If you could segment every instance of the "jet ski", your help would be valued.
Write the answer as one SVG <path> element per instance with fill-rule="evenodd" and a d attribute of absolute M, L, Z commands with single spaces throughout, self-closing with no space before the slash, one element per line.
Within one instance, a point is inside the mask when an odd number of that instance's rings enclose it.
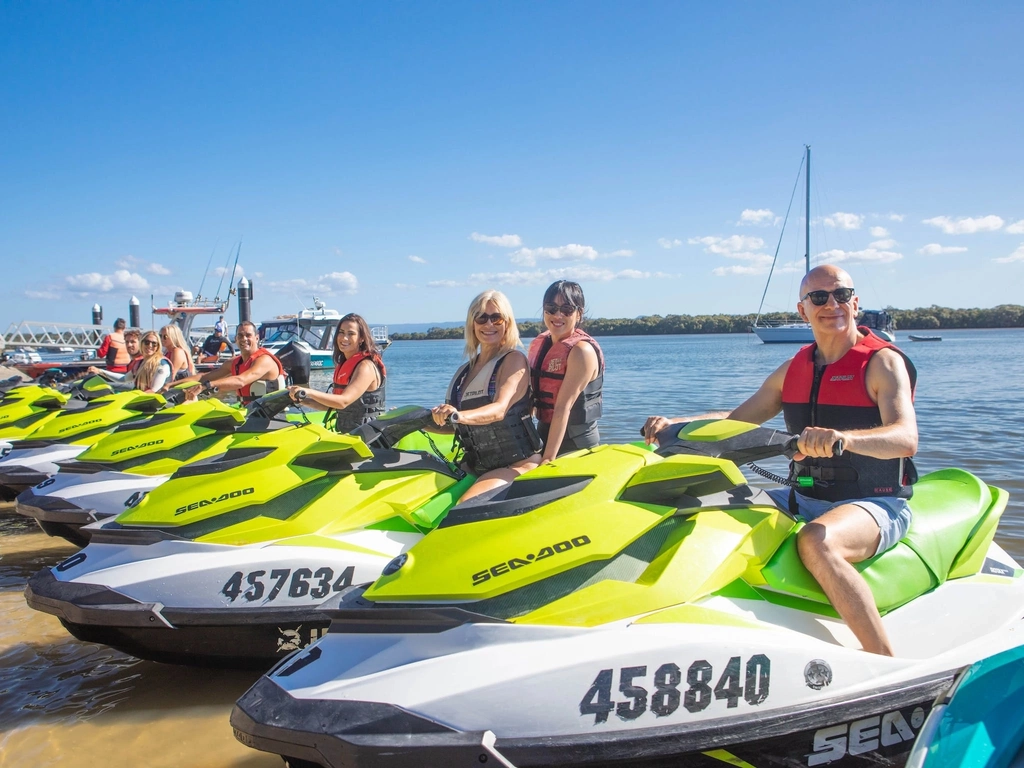
<path fill-rule="evenodd" d="M 14 443 L 11 450 L 0 459 L 0 498 L 11 502 L 21 492 L 45 480 L 59 469 L 59 462 L 71 460 L 108 435 L 119 425 L 146 419 L 168 403 L 162 395 L 135 390 L 121 392 L 111 392 L 89 400 L 81 407 L 61 410 L 25 438 Z"/>
<path fill-rule="evenodd" d="M 660 435 L 657 454 L 632 446 L 608 445 L 567 455 L 517 478 L 502 494 L 457 505 L 434 531 L 387 566 L 370 588 L 349 588 L 322 606 L 333 620 L 326 635 L 282 662 L 239 699 L 230 719 L 239 742 L 279 755 L 294 766 L 531 766 L 896 765 L 904 759 L 934 700 L 963 665 L 1020 642 L 1024 627 L 1024 571 L 992 538 L 1009 495 L 956 468 L 930 473 L 915 484 L 913 524 L 904 540 L 888 552 L 857 565 L 872 590 L 897 657 L 866 654 L 800 561 L 794 541 L 801 524 L 748 484 L 736 465 L 796 449 L 791 435 L 725 420 L 672 425 Z"/>
<path fill-rule="evenodd" d="M 143 421 L 125 425 L 78 455 L 76 461 L 64 460 L 57 474 L 22 492 L 16 499 L 15 510 L 38 521 L 42 529 L 51 535 L 63 537 L 82 547 L 88 540 L 80 529 L 96 520 L 117 515 L 131 502 L 161 484 L 179 467 L 189 462 L 221 453 L 230 446 L 263 432 L 296 423 L 322 420 L 323 412 L 308 414 L 294 407 L 283 389 L 251 403 L 244 412 L 212 399 L 177 405 Z M 280 358 L 292 381 L 299 384 L 309 383 L 309 347 L 303 342 L 292 342 L 284 349 Z M 182 390 L 174 388 L 168 396 L 179 402 L 185 394 Z"/>
<path fill-rule="evenodd" d="M 20 439 L 30 434 L 58 414 L 69 399 L 69 395 L 52 388 L 31 384 L 12 387 L 0 396 L 0 438 L 9 441 Z"/>
<path fill-rule="evenodd" d="M 313 423 L 257 435 L 219 455 L 186 465 L 115 518 L 88 526 L 90 542 L 81 552 L 31 578 L 25 594 L 30 607 L 58 616 L 69 631 L 80 640 L 103 643 L 141 658 L 179 663 L 266 668 L 325 632 L 330 618 L 315 608 L 348 585 L 370 583 L 394 557 L 410 547 L 438 522 L 474 480 L 450 462 L 452 436 L 427 437 L 417 431 L 433 421 L 427 409 L 399 408 L 359 428 L 359 435 L 337 434 Z"/>
<path fill-rule="evenodd" d="M 915 743 L 907 762 L 908 768 L 959 768 L 964 765 L 980 768 L 1007 768 L 1024 765 L 1024 688 L 1024 644 L 975 663 L 960 672 L 953 686 L 936 701 Z"/>

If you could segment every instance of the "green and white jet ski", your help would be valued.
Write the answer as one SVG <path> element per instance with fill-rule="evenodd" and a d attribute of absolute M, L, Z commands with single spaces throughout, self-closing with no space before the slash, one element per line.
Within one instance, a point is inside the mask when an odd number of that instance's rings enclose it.
<path fill-rule="evenodd" d="M 609 445 L 570 454 L 517 478 L 504 494 L 455 506 L 437 529 L 390 564 L 372 587 L 348 589 L 324 606 L 333 620 L 327 635 L 277 666 L 240 698 L 230 718 L 237 738 L 248 746 L 282 755 L 290 766 L 357 766 L 748 766 L 896 765 L 904 759 L 937 694 L 963 665 L 1020 642 L 1024 627 L 1024 582 L 1020 566 L 992 540 L 1008 494 L 956 468 L 930 473 L 915 486 L 913 525 L 898 546 L 857 566 L 872 590 L 897 657 L 866 654 L 803 566 L 794 547 L 799 523 L 746 482 L 736 465 L 779 453 L 791 436 L 735 421 L 705 421 L 666 429 L 656 454 L 634 446 Z"/>
<path fill-rule="evenodd" d="M 10 501 L 23 491 L 45 480 L 59 470 L 59 462 L 71 460 L 102 440 L 121 424 L 147 422 L 148 418 L 168 404 L 163 395 L 135 390 L 117 392 L 108 390 L 108 393 L 88 399 L 81 407 L 63 409 L 47 420 L 28 436 L 13 444 L 11 450 L 0 458 L 0 498 Z"/>
<path fill-rule="evenodd" d="M 115 390 L 98 375 L 57 388 L 28 383 L 16 385 L 0 394 L 0 439 L 11 442 L 27 438 L 63 411 L 83 408 L 90 400 L 110 394 Z"/>
<path fill-rule="evenodd" d="M 426 409 L 398 409 L 358 429 L 361 436 L 336 434 L 315 423 L 257 435 L 219 455 L 187 464 L 115 519 L 92 524 L 89 546 L 51 569 L 42 570 L 31 578 L 25 593 L 30 607 L 56 615 L 78 639 L 103 643 L 142 658 L 181 663 L 265 668 L 324 633 L 331 619 L 315 607 L 347 586 L 372 582 L 394 557 L 413 545 L 442 518 L 474 480 L 448 461 L 452 438 L 427 438 L 417 430 L 432 421 Z"/>

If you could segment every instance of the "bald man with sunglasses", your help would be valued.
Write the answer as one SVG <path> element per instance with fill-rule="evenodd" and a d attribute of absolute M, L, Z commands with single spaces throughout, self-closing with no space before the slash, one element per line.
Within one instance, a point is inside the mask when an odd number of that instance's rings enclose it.
<path fill-rule="evenodd" d="M 917 451 L 918 433 L 913 397 L 916 373 L 913 365 L 899 349 L 856 325 L 858 302 L 851 277 L 839 267 L 824 264 L 808 272 L 801 283 L 797 312 L 812 328 L 815 341 L 772 373 L 757 392 L 732 412 L 671 419 L 651 416 L 643 430 L 649 444 L 669 424 L 701 418 L 730 418 L 760 425 L 783 411 L 788 431 L 799 435 L 798 450 L 789 474 L 795 487 L 769 490 L 778 504 L 807 522 L 796 537 L 799 556 L 866 651 L 891 656 L 894 652 L 868 585 L 853 565 L 892 548 L 906 533 L 912 520 L 908 500 L 917 474 L 910 459 Z M 842 456 L 832 452 L 841 443 Z"/>

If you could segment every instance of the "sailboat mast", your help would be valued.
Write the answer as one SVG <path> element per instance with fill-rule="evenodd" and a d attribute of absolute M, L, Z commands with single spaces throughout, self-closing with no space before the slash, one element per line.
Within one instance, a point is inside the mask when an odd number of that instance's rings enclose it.
<path fill-rule="evenodd" d="M 809 241 L 810 235 L 810 182 L 811 176 L 810 145 L 805 145 L 806 155 L 806 170 L 805 168 L 806 192 L 805 225 L 805 274 L 810 271 L 810 245 Z"/>

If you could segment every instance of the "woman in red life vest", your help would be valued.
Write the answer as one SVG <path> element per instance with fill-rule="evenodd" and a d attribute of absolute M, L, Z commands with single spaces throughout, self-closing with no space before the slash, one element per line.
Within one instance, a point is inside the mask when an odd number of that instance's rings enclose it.
<path fill-rule="evenodd" d="M 519 333 L 509 300 L 500 292 L 491 290 L 479 294 L 470 305 L 465 330 L 467 362 L 459 368 L 449 385 L 445 403 L 432 408 L 433 418 L 440 431 L 453 429 L 464 451 L 465 466 L 479 478 L 462 497 L 464 501 L 490 490 L 499 489 L 539 463 L 541 444 L 531 414 L 530 381 L 526 356 L 520 350 Z"/>
<path fill-rule="evenodd" d="M 559 279 L 546 290 L 543 301 L 543 317 L 546 329 L 531 343 L 528 353 L 534 401 L 540 434 L 545 444 L 541 463 L 546 463 L 564 453 L 596 446 L 599 441 L 597 421 L 602 412 L 602 391 L 604 368 L 603 353 L 595 340 L 579 328 L 586 308 L 584 295 L 579 283 Z"/>
<path fill-rule="evenodd" d="M 170 362 L 172 369 L 171 382 L 187 377 L 195 375 L 196 371 L 190 348 L 186 343 L 179 327 L 173 324 L 167 324 L 160 329 L 160 338 L 163 344 L 165 355 Z"/>
<path fill-rule="evenodd" d="M 299 386 L 288 387 L 293 400 L 321 409 L 336 409 L 335 429 L 339 432 L 349 432 L 361 424 L 383 413 L 385 409 L 386 370 L 367 323 L 360 315 L 350 313 L 341 318 L 336 329 L 333 355 L 335 368 L 332 392 L 325 393 Z"/>
<path fill-rule="evenodd" d="M 149 392 L 156 392 L 171 380 L 171 364 L 161 353 L 161 343 L 155 331 L 148 331 L 143 336 L 141 342 L 142 359 L 134 373 L 135 388 Z"/>

